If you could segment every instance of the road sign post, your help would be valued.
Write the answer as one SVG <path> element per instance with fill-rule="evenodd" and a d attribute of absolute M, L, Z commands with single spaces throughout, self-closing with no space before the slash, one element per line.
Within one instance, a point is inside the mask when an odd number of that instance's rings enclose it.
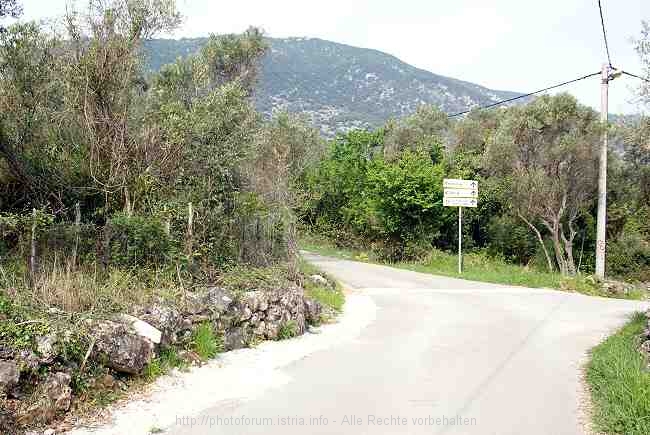
<path fill-rule="evenodd" d="M 462 207 L 458 207 L 458 273 L 462 275 Z"/>
<path fill-rule="evenodd" d="M 444 193 L 443 200 L 443 206 L 450 207 L 458 207 L 458 273 L 462 274 L 463 267 L 462 254 L 462 211 L 463 207 L 467 207 L 476 208 L 478 204 L 478 182 L 474 180 L 450 179 L 443 179 L 443 186 Z"/>

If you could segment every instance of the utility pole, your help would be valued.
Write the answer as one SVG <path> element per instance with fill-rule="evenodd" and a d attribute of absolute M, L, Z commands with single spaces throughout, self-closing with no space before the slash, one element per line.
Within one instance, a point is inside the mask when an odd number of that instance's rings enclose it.
<path fill-rule="evenodd" d="M 609 76 L 609 64 L 603 64 L 601 75 L 601 121 L 603 125 L 603 129 L 602 138 L 599 155 L 598 194 L 597 227 L 596 258 L 595 274 L 597 278 L 604 279 L 605 273 L 606 233 L 607 186 L 607 180 L 608 134 L 607 128 L 608 120 L 608 90 L 610 77 Z"/>
<path fill-rule="evenodd" d="M 621 75 L 622 71 L 612 68 L 609 63 L 604 63 L 601 72 L 601 120 L 603 127 L 602 140 L 599 155 L 598 194 L 597 227 L 596 260 L 595 274 L 597 278 L 604 279 L 605 275 L 606 243 L 606 223 L 607 201 L 607 169 L 608 147 L 608 94 L 609 82 Z"/>

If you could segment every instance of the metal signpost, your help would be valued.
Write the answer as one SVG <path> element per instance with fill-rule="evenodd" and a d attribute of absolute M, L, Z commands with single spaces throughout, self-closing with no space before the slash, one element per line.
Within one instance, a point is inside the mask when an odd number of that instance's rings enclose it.
<path fill-rule="evenodd" d="M 443 202 L 443 206 L 450 207 L 458 207 L 458 272 L 462 275 L 462 207 L 469 207 L 476 208 L 478 203 L 478 182 L 474 180 L 450 179 L 443 179 L 443 186 L 444 193 Z"/>

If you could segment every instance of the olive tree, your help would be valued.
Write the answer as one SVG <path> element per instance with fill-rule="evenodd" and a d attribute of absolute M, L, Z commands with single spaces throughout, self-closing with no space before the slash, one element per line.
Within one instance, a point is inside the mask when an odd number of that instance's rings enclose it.
<path fill-rule="evenodd" d="M 165 151 L 157 148 L 158 141 L 145 127 L 142 110 L 147 84 L 144 78 L 141 48 L 142 41 L 162 32 L 173 30 L 180 20 L 174 0 L 89 0 L 87 9 L 83 14 L 73 10 L 66 15 L 68 50 L 60 57 L 65 84 L 69 123 L 77 128 L 79 140 L 87 149 L 87 168 L 96 190 L 104 194 L 108 209 L 123 204 L 128 213 L 132 210 L 134 200 L 132 192 L 139 179 L 159 162 L 167 158 Z"/>
<path fill-rule="evenodd" d="M 525 106 L 510 109 L 486 151 L 486 166 L 493 174 L 507 178 L 509 185 L 509 204 L 515 215 L 525 222 L 537 238 L 545 254 L 549 270 L 554 267 L 544 241 L 542 229 L 546 230 L 551 239 L 556 263 L 562 274 L 576 274 L 576 268 L 573 255 L 573 241 L 578 232 L 576 225 L 580 212 L 589 205 L 595 193 L 598 157 L 598 143 L 601 130 L 597 114 L 592 110 L 577 103 L 576 99 L 566 93 L 556 96 L 544 96 Z"/>

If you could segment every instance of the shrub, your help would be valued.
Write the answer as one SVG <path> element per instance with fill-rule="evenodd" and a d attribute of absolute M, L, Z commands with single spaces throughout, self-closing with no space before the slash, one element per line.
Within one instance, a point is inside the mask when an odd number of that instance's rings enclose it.
<path fill-rule="evenodd" d="M 139 216 L 131 216 L 121 213 L 113 216 L 110 222 L 110 249 L 111 263 L 116 265 L 127 266 L 154 264 L 160 264 L 166 262 L 173 254 L 173 244 L 160 221 L 155 218 Z"/>
<path fill-rule="evenodd" d="M 646 241 L 638 233 L 624 234 L 617 240 L 608 245 L 607 260 L 608 274 L 611 275 L 631 280 L 646 281 L 650 281 L 650 244 Z"/>

